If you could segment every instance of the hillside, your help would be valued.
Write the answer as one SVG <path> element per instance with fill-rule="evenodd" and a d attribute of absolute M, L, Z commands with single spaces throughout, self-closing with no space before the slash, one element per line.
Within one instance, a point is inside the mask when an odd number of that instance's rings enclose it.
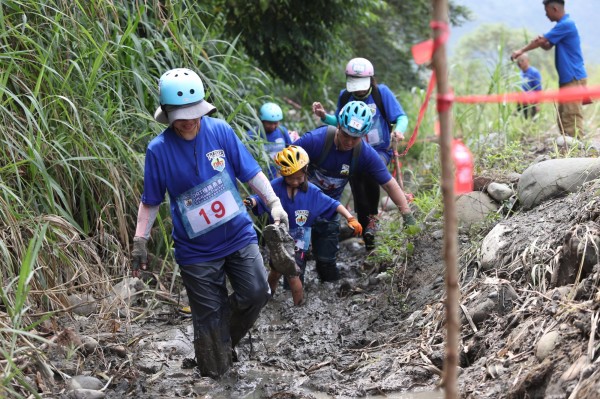
<path fill-rule="evenodd" d="M 524 27 L 533 32 L 541 34 L 551 29 L 553 25 L 546 17 L 541 1 L 506 0 L 502 2 L 483 2 L 475 0 L 456 0 L 456 3 L 467 7 L 472 11 L 473 19 L 461 27 L 453 29 L 450 41 L 450 52 L 456 46 L 460 37 L 468 34 L 484 23 L 502 23 L 514 28 Z M 588 65 L 600 63 L 600 48 L 594 45 L 593 39 L 600 36 L 600 26 L 595 19 L 596 11 L 595 2 L 589 1 L 567 2 L 567 11 L 577 23 L 580 32 L 585 61 Z"/>

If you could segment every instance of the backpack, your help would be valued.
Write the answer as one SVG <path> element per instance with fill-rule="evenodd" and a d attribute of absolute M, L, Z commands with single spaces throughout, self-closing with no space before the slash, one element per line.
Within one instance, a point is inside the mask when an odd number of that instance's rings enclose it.
<path fill-rule="evenodd" d="M 333 126 L 327 125 L 327 132 L 324 146 L 322 151 L 319 157 L 316 162 L 311 162 L 311 167 L 315 168 L 319 168 L 321 164 L 325 161 L 333 145 L 335 135 L 337 128 Z M 349 172 L 349 176 L 352 176 L 356 168 L 357 163 L 361 153 L 363 144 L 363 140 L 361 139 L 358 145 L 353 149 L 353 153 L 350 167 Z"/>
<path fill-rule="evenodd" d="M 384 108 L 381 95 L 377 85 L 374 85 L 372 88 L 371 95 L 377 108 L 381 114 L 381 115 L 388 126 L 389 131 L 392 132 L 391 124 L 388 120 L 385 108 Z M 346 104 L 348 103 L 351 96 L 351 93 L 344 89 L 340 97 L 340 110 Z"/>

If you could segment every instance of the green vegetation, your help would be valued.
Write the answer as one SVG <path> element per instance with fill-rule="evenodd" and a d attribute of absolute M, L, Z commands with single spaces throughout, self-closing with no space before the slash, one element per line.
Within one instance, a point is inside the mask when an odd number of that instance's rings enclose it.
<path fill-rule="evenodd" d="M 94 0 L 83 2 L 8 0 L 0 3 L 0 255 L 0 359 L 2 366 L 0 397 L 35 397 L 21 370 L 40 354 L 35 350 L 42 341 L 34 330 L 47 317 L 68 307 L 68 295 L 89 291 L 100 298 L 128 271 L 130 246 L 142 186 L 144 150 L 149 140 L 164 128 L 151 118 L 157 104 L 157 78 L 168 69 L 184 66 L 199 71 L 206 86 L 208 99 L 241 137 L 258 123 L 257 107 L 268 99 L 288 97 L 285 124 L 302 132 L 316 127 L 308 105 L 314 99 L 333 105 L 343 84 L 341 71 L 348 58 L 359 54 L 373 59 L 380 79 L 396 91 L 413 122 L 425 95 L 418 78 L 423 72 L 408 65 L 408 45 L 428 37 L 429 9 L 425 0 L 328 2 L 326 18 L 303 2 L 301 8 L 288 1 L 261 1 L 257 8 L 235 0 L 201 2 L 183 1 L 109 2 Z M 554 122 L 552 105 L 543 105 L 541 118 L 534 124 L 514 115 L 513 105 L 458 106 L 454 107 L 457 135 L 462 136 L 478 158 L 477 171 L 495 169 L 522 171 L 527 164 L 519 154 L 518 141 L 549 129 Z M 435 105 L 431 103 L 417 143 L 402 163 L 414 173 L 420 186 L 415 202 L 421 217 L 441 207 L 438 152 L 434 133 Z M 512 91 L 518 82 L 516 67 L 507 64 L 500 50 L 492 68 L 478 78 L 457 59 L 451 75 L 456 94 Z M 154 266 L 160 277 L 177 276 L 171 253 L 170 220 L 167 207 L 162 206 L 149 249 L 156 256 Z M 411 235 L 401 231 L 398 221 L 391 221 L 382 234 L 378 260 L 394 265 L 410 255 Z M 259 32 L 268 13 L 287 31 L 304 22 L 309 26 L 283 40 L 282 35 L 267 54 L 265 41 L 274 31 Z M 500 146 L 494 148 L 478 145 L 480 139 L 494 132 L 504 133 Z M 372 20 L 378 26 L 358 41 L 357 28 Z M 371 52 L 383 29 L 381 57 Z M 454 7 L 457 23 L 466 15 L 465 9 Z M 398 92 L 399 87 L 413 87 L 410 91 Z M 589 81 L 598 81 L 600 74 L 596 73 Z M 356 20 L 340 10 L 357 15 Z M 313 26 L 322 17 L 323 26 Z"/>

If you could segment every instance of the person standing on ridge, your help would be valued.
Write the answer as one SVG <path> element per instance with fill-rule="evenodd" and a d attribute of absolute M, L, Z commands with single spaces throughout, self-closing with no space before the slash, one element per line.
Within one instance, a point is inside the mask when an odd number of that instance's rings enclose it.
<path fill-rule="evenodd" d="M 297 269 L 297 275 L 285 275 L 284 288 L 287 284 L 291 290 L 294 305 L 298 306 L 304 304 L 304 274 L 306 266 L 306 255 L 311 242 L 311 233 L 312 227 L 316 220 L 321 219 L 329 220 L 337 213 L 345 218 L 354 235 L 359 235 L 363 232 L 361 225 L 340 202 L 326 195 L 316 186 L 308 181 L 307 170 L 310 161 L 307 152 L 301 147 L 290 145 L 276 155 L 275 162 L 282 176 L 273 180 L 271 184 L 275 192 L 281 200 L 283 208 L 289 216 L 289 233 L 295 242 L 295 258 Z M 268 211 L 261 199 L 257 196 L 246 198 L 247 204 L 257 215 Z M 267 280 L 274 296 L 281 274 L 272 267 Z"/>
<path fill-rule="evenodd" d="M 539 71 L 534 67 L 530 65 L 528 54 L 524 52 L 516 61 L 521 71 L 522 84 L 521 87 L 524 92 L 538 91 L 542 91 L 541 75 Z M 539 110 L 537 103 L 518 103 L 518 111 L 522 112 L 525 118 L 533 118 Z"/>
<path fill-rule="evenodd" d="M 288 132 L 288 129 L 281 124 L 283 117 L 282 109 L 275 103 L 270 102 L 262 105 L 259 111 L 259 118 L 262 123 L 262 127 L 258 127 L 255 131 L 252 130 L 248 131 L 248 135 L 251 139 L 258 140 L 262 139 L 264 142 L 264 147 L 269 157 L 269 163 L 268 178 L 272 180 L 276 177 L 277 170 L 273 162 L 273 160 L 276 154 L 292 143 L 291 135 L 297 139 L 298 135 L 295 131 Z"/>
<path fill-rule="evenodd" d="M 370 132 L 373 121 L 371 107 L 360 101 L 350 101 L 342 109 L 339 115 L 337 127 L 329 126 L 322 126 L 301 136 L 294 144 L 304 149 L 309 156 L 310 162 L 308 172 L 309 180 L 331 198 L 338 200 L 350 178 L 356 173 L 364 174 L 367 178 L 377 184 L 377 191 L 381 187 L 387 192 L 390 198 L 400 211 L 404 221 L 404 226 L 415 225 L 416 221 L 409 207 L 405 194 L 391 174 L 375 149 L 363 142 L 362 138 Z M 336 261 L 339 248 L 340 223 L 338 217 L 330 220 L 318 219 L 313 225 L 311 238 L 313 255 L 316 261 L 316 268 L 320 279 L 325 282 L 339 280 L 340 276 Z"/>
<path fill-rule="evenodd" d="M 324 108 L 320 102 L 314 102 L 312 106 L 313 111 L 326 125 L 337 126 L 339 122 L 336 116 L 349 101 L 362 101 L 368 105 L 373 114 L 373 122 L 369 132 L 365 135 L 364 140 L 375 149 L 385 165 L 389 164 L 393 156 L 392 146 L 397 140 L 402 141 L 408 125 L 408 119 L 402 107 L 390 89 L 384 84 L 377 84 L 372 63 L 364 58 L 354 58 L 348 62 L 345 69 L 346 79 L 346 89 L 341 90 L 338 100 L 335 115 L 327 114 Z M 366 249 L 371 250 L 375 248 L 375 233 L 378 227 L 378 212 L 380 193 L 379 184 L 364 173 L 360 172 L 351 178 L 350 183 L 354 200 L 354 204 L 358 219 L 363 228 L 363 237 Z"/>
<path fill-rule="evenodd" d="M 206 101 L 203 83 L 195 72 L 185 67 L 166 71 L 161 77 L 158 85 L 160 105 L 153 115 L 156 120 L 168 127 L 148 144 L 145 160 L 144 187 L 138 213 L 132 253 L 132 275 L 137 276 L 147 267 L 148 257 L 147 242 L 160 205 L 168 192 L 173 228 L 174 253 L 190 303 L 194 332 L 194 347 L 197 365 L 201 375 L 216 378 L 224 374 L 232 365 L 233 349 L 253 325 L 270 296 L 266 273 L 253 225 L 237 189 L 236 179 L 247 183 L 269 208 L 275 223 L 288 224 L 288 218 L 265 175 L 231 128 L 224 120 L 208 117 L 217 109 Z M 231 283 L 234 292 L 229 296 L 226 281 Z"/>
<path fill-rule="evenodd" d="M 515 60 L 528 51 L 541 47 L 547 51 L 555 46 L 555 64 L 559 78 L 559 85 L 561 89 L 572 87 L 582 87 L 587 85 L 587 77 L 581 47 L 580 37 L 575 23 L 566 12 L 564 0 L 543 0 L 547 18 L 556 24 L 549 32 L 536 38 L 522 48 L 512 53 L 511 59 Z M 558 125 L 561 132 L 569 136 L 584 135 L 583 126 L 583 114 L 582 101 L 558 103 Z"/>

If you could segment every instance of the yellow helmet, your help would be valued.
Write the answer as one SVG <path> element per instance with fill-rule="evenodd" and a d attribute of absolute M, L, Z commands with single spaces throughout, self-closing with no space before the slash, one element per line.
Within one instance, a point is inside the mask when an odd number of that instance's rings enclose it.
<path fill-rule="evenodd" d="M 309 157 L 305 150 L 302 147 L 291 145 L 276 154 L 274 161 L 282 176 L 290 176 L 303 168 L 309 164 Z"/>

